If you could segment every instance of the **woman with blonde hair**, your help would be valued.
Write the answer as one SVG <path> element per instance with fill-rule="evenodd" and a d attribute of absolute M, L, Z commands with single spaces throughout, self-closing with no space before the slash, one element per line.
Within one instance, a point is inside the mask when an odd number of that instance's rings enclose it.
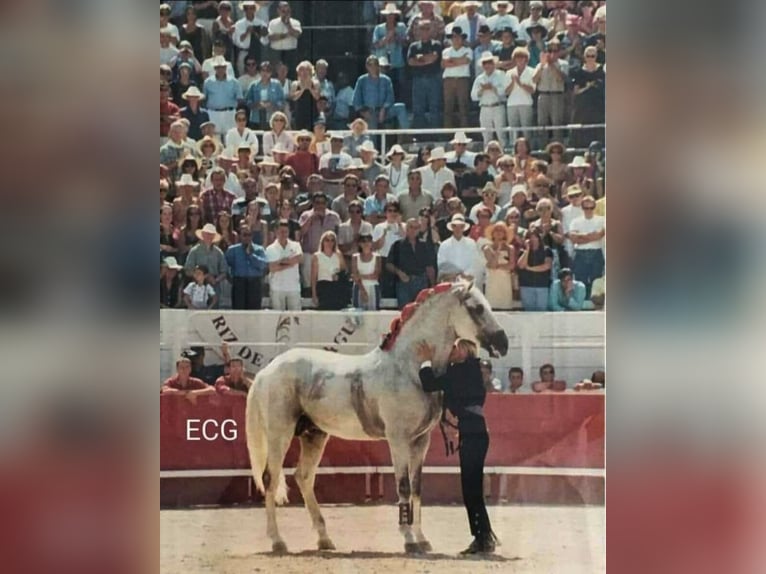
<path fill-rule="evenodd" d="M 334 231 L 325 231 L 320 238 L 318 251 L 312 255 L 311 264 L 311 283 L 312 301 L 318 310 L 339 310 L 344 308 L 348 303 L 347 291 L 341 277 L 341 273 L 346 271 L 345 260 L 339 250 L 337 237 Z"/>
<path fill-rule="evenodd" d="M 318 80 L 314 76 L 314 66 L 308 61 L 303 60 L 296 66 L 297 78 L 291 84 L 289 98 L 293 103 L 293 124 L 296 130 L 311 130 L 317 113 L 316 103 L 320 96 L 320 85 Z"/>
<path fill-rule="evenodd" d="M 368 129 L 368 125 L 366 121 L 360 118 L 357 118 L 350 123 L 348 127 L 351 129 L 351 134 L 344 138 L 343 147 L 352 158 L 361 156 L 358 149 L 365 141 L 371 141 L 370 136 L 366 133 Z"/>
<path fill-rule="evenodd" d="M 487 228 L 484 235 L 491 243 L 484 246 L 483 253 L 486 260 L 487 276 L 485 291 L 485 295 L 493 309 L 507 310 L 511 309 L 513 300 L 512 275 L 515 265 L 514 249 L 510 244 L 511 238 L 509 230 L 504 222 L 498 222 Z"/>
<path fill-rule="evenodd" d="M 263 152 L 265 156 L 270 156 L 274 147 L 279 143 L 283 148 L 290 152 L 294 152 L 294 139 L 288 131 L 290 126 L 286 115 L 280 111 L 275 111 L 272 115 L 269 121 L 270 131 L 263 133 Z"/>
<path fill-rule="evenodd" d="M 503 206 L 511 199 L 512 188 L 517 180 L 516 174 L 514 172 L 515 162 L 513 157 L 507 154 L 499 157 L 497 161 L 496 166 L 498 173 L 494 180 L 494 185 L 498 192 L 497 203 Z"/>
<path fill-rule="evenodd" d="M 319 120 L 314 123 L 312 140 L 309 147 L 309 151 L 315 155 L 319 159 L 326 153 L 330 152 L 331 150 L 330 140 L 326 130 L 326 124 L 323 120 Z"/>

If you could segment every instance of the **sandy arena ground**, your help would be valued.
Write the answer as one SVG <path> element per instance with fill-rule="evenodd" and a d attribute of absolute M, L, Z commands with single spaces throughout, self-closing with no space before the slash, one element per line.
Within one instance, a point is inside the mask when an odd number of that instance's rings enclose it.
<path fill-rule="evenodd" d="M 464 508 L 459 506 L 431 506 L 423 508 L 424 532 L 435 550 L 430 554 L 412 557 L 403 553 L 403 539 L 397 529 L 398 512 L 395 505 L 368 506 L 326 505 L 323 510 L 330 536 L 337 547 L 337 551 L 320 553 L 316 548 L 316 537 L 305 509 L 301 507 L 278 508 L 278 526 L 291 554 L 284 556 L 271 555 L 271 542 L 265 537 L 265 512 L 263 507 L 180 510 L 161 510 L 161 572 L 170 574 L 183 573 L 236 574 L 258 572 L 266 574 L 318 574 L 357 573 L 373 574 L 409 572 L 427 574 L 481 573 L 485 572 L 542 573 L 579 573 L 596 574 L 605 571 L 605 512 L 603 507 L 521 506 L 490 506 L 489 511 L 494 529 L 502 543 L 494 556 L 483 558 L 461 558 L 456 556 L 470 541 Z"/>

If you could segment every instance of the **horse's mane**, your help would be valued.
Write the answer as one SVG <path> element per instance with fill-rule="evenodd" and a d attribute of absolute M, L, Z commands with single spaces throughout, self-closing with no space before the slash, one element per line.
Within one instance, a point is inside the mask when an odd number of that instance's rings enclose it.
<path fill-rule="evenodd" d="M 424 303 L 435 295 L 448 291 L 453 287 L 453 283 L 443 282 L 432 288 L 425 288 L 419 292 L 414 302 L 409 303 L 403 307 L 399 315 L 391 321 L 388 332 L 384 336 L 380 349 L 384 351 L 390 351 L 393 347 L 404 325 L 412 319 Z"/>

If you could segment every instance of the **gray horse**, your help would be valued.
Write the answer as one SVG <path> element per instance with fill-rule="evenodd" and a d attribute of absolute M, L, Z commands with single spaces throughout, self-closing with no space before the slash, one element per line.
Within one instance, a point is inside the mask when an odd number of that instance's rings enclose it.
<path fill-rule="evenodd" d="M 432 549 L 422 531 L 420 518 L 422 469 L 432 430 L 441 416 L 442 393 L 426 394 L 421 387 L 418 374 L 420 364 L 414 353 L 418 341 L 426 341 L 437 349 L 433 364 L 438 375 L 446 370 L 449 352 L 457 337 L 475 340 L 493 356 L 506 355 L 509 339 L 494 317 L 486 297 L 471 283 L 461 282 L 443 286 L 424 300 L 403 326 L 389 349 L 376 348 L 364 355 L 351 356 L 315 349 L 293 348 L 277 357 L 257 375 L 247 397 L 246 424 L 248 448 L 256 487 L 264 494 L 267 514 L 267 532 L 274 552 L 286 552 L 287 548 L 277 528 L 276 505 L 288 501 L 283 469 L 284 458 L 294 435 L 299 435 L 301 450 L 295 477 L 318 535 L 319 550 L 334 550 L 314 492 L 315 473 L 330 435 L 351 440 L 387 440 L 390 448 L 399 500 L 399 529 L 405 539 L 405 552 L 424 552 Z"/>

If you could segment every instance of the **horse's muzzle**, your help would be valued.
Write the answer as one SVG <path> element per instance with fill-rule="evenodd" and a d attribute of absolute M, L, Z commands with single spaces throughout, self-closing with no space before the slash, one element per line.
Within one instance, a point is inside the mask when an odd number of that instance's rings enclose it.
<path fill-rule="evenodd" d="M 482 345 L 487 349 L 492 357 L 496 358 L 507 354 L 509 345 L 508 339 L 506 334 L 502 329 L 497 331 L 496 331 L 482 341 Z"/>

